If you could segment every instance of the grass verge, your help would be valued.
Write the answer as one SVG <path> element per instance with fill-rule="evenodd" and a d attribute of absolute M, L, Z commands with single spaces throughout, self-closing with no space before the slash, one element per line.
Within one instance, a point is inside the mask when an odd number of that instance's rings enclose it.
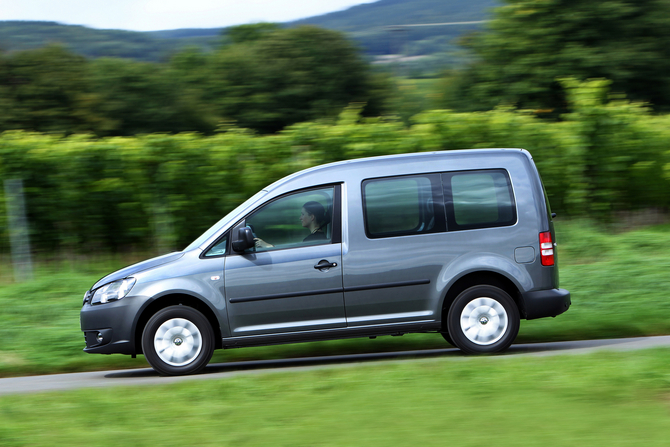
<path fill-rule="evenodd" d="M 670 363 L 670 348 L 623 353 L 601 352 L 586 356 L 577 355 L 548 357 L 481 357 L 462 359 L 429 359 L 303 371 L 280 372 L 144 387 L 140 393 L 136 388 L 114 388 L 0 397 L 0 446 L 90 445 L 125 446 L 235 445 L 240 446 L 377 446 L 400 445 L 443 446 L 576 446 L 666 446 L 670 431 L 668 421 L 670 381 L 666 366 Z"/>

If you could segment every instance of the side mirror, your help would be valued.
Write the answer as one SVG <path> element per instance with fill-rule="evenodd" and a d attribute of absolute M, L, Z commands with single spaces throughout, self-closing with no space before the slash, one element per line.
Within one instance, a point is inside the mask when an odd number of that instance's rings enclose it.
<path fill-rule="evenodd" d="M 255 243 L 253 233 L 250 227 L 242 227 L 238 229 L 236 237 L 232 242 L 232 247 L 234 251 L 239 253 L 243 252 L 247 249 L 254 247 Z"/>

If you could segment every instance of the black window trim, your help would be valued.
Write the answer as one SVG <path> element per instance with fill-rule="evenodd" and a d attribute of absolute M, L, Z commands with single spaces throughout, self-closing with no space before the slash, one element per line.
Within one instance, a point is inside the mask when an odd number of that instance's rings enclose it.
<path fill-rule="evenodd" d="M 231 238 L 227 236 L 232 233 L 229 228 L 229 230 L 225 232 L 204 250 L 202 252 L 199 256 L 200 259 L 214 259 L 223 257 L 227 256 L 230 252 L 232 248 L 231 242 Z M 227 238 L 226 244 L 226 248 L 225 253 L 218 255 L 213 255 L 209 256 L 206 254 L 224 238 Z"/>

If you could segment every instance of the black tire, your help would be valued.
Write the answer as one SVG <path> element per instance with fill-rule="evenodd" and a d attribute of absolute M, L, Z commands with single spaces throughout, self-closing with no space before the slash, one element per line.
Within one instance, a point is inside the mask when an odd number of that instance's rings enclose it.
<path fill-rule="evenodd" d="M 494 286 L 484 285 L 471 287 L 460 293 L 451 306 L 448 315 L 448 330 L 454 345 L 466 353 L 492 353 L 504 351 L 514 342 L 519 331 L 520 321 L 519 311 L 515 302 L 506 292 Z"/>
<path fill-rule="evenodd" d="M 197 373 L 206 367 L 212 356 L 215 344 L 214 333 L 210 324 L 206 317 L 198 311 L 188 306 L 179 305 L 164 308 L 151 317 L 144 329 L 142 337 L 142 347 L 145 357 L 150 365 L 161 375 L 184 375 Z"/>
<path fill-rule="evenodd" d="M 449 331 L 442 331 L 444 332 L 440 332 L 446 342 L 453 346 L 456 346 L 448 332 Z"/>

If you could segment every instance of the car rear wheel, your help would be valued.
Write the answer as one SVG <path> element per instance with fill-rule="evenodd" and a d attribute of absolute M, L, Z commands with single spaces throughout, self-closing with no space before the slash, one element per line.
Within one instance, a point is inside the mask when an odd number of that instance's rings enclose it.
<path fill-rule="evenodd" d="M 183 375 L 197 373 L 205 367 L 211 358 L 214 348 L 214 335 L 210 324 L 206 317 L 196 310 L 190 307 L 179 305 L 165 308 L 158 312 L 150 319 L 145 327 L 142 338 L 142 347 L 145 357 L 151 366 L 161 375 Z"/>
<path fill-rule="evenodd" d="M 484 285 L 469 288 L 459 294 L 451 306 L 448 316 L 448 331 L 454 345 L 466 353 L 493 353 L 505 350 L 512 344 L 518 334 L 520 322 L 519 312 L 516 304 L 510 296 L 503 290 L 493 286 Z"/>

